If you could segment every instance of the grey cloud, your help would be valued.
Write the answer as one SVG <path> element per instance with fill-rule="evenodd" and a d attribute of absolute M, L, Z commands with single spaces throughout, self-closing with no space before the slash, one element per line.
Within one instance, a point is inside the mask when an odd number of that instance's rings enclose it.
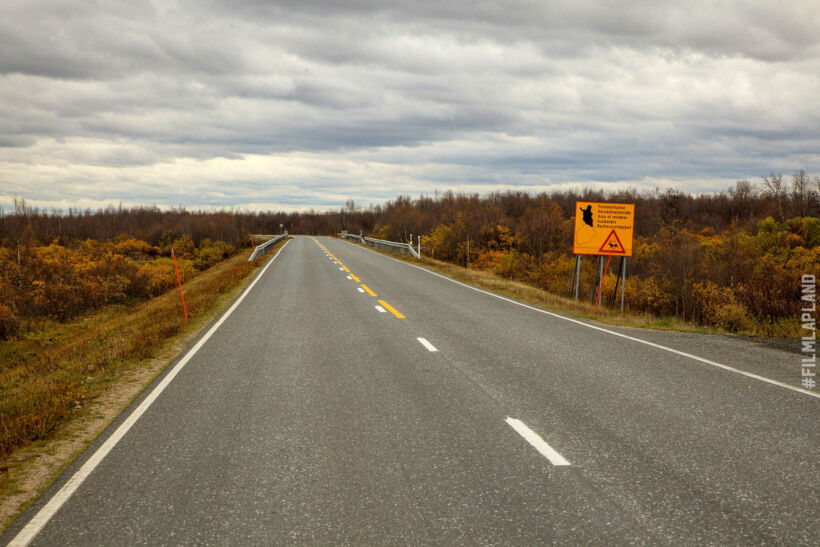
<path fill-rule="evenodd" d="M 111 176 L 139 177 L 132 168 L 196 159 L 231 158 L 238 167 L 247 156 L 302 156 L 316 165 L 286 176 L 241 174 L 244 186 L 229 187 L 222 173 L 211 174 L 209 200 L 225 199 L 226 193 L 249 202 L 267 180 L 273 189 L 300 181 L 312 201 L 349 192 L 379 198 L 399 192 L 402 185 L 424 188 L 424 181 L 495 184 L 531 184 L 534 178 L 555 181 L 623 181 L 654 177 L 741 177 L 770 170 L 765 165 L 803 162 L 788 168 L 819 169 L 820 113 L 815 101 L 820 92 L 820 6 L 813 2 L 792 2 L 776 6 L 768 2 L 476 2 L 406 1 L 325 3 L 308 1 L 103 3 L 64 0 L 50 3 L 8 2 L 0 6 L 0 160 L 17 165 L 21 177 L 54 182 L 58 165 L 63 178 L 75 177 L 85 193 L 103 176 L 85 169 L 110 167 Z M 322 158 L 372 161 L 355 175 L 339 175 Z M 77 195 L 79 186 L 66 185 L 55 193 Z M 159 182 L 150 192 L 174 194 Z M 326 186 L 310 187 L 312 180 L 326 181 Z M 12 184 L 0 179 L 3 195 Z"/>

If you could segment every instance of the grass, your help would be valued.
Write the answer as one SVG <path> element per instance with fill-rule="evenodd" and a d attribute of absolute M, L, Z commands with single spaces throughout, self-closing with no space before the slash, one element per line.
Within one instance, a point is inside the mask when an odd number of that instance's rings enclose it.
<path fill-rule="evenodd" d="M 229 292 L 256 269 L 262 261 L 247 262 L 247 253 L 241 253 L 201 273 L 183 285 L 191 325 L 185 325 L 177 287 L 151 300 L 133 305 L 110 306 L 66 323 L 45 321 L 40 324 L 41 330 L 27 334 L 24 339 L 0 343 L 0 457 L 4 458 L 17 448 L 32 442 L 51 438 L 58 426 L 67 422 L 116 381 L 122 370 L 156 354 L 169 339 L 193 329 L 197 320 L 209 314 L 222 295 Z M 0 459 L 0 478 L 5 467 Z"/>

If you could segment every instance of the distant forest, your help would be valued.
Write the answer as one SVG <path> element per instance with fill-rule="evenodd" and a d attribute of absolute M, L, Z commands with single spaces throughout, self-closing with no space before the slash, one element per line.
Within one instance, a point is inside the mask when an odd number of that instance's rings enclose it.
<path fill-rule="evenodd" d="M 790 176 L 771 173 L 758 183 L 742 180 L 723 193 L 695 195 L 677 190 L 608 192 L 588 189 L 535 194 L 509 191 L 484 195 L 447 192 L 430 196 L 400 197 L 380 205 L 363 208 L 350 201 L 337 211 L 277 212 L 159 210 L 156 206 L 58 211 L 42 210 L 15 199 L 15 210 L 0 214 L 0 259 L 5 262 L 0 282 L 9 292 L 22 286 L 23 256 L 35 261 L 37 253 L 20 250 L 50 246 L 71 247 L 84 240 L 107 241 L 141 240 L 157 255 L 165 254 L 172 243 L 183 238 L 191 248 L 191 260 L 197 259 L 197 250 L 220 242 L 238 248 L 250 246 L 250 234 L 278 233 L 280 224 L 292 234 L 333 234 L 344 231 L 401 242 L 421 236 L 422 254 L 438 259 L 494 272 L 500 276 L 523 281 L 555 293 L 568 295 L 572 269 L 572 225 L 576 200 L 636 204 L 635 256 L 628 262 L 627 305 L 632 311 L 671 316 L 737 331 L 779 336 L 796 334 L 802 273 L 820 273 L 820 179 L 799 171 Z M 594 264 L 589 258 L 583 261 L 583 279 L 592 280 Z M 605 292 L 614 290 L 614 273 L 605 280 Z M 9 313 L 27 313 L 18 307 Z M 582 288 L 588 297 L 592 286 Z"/>

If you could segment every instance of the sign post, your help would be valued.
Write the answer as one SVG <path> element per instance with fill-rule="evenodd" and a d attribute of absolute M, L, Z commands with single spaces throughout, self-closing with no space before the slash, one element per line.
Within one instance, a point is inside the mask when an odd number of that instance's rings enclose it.
<path fill-rule="evenodd" d="M 580 255 L 599 255 L 599 263 L 596 269 L 597 274 L 593 287 L 592 299 L 596 308 L 599 301 L 605 275 L 612 256 L 622 257 L 621 266 L 621 312 L 623 310 L 626 258 L 633 255 L 634 204 L 586 202 L 576 202 L 574 232 L 573 252 L 577 255 L 575 283 L 577 287 L 579 274 L 578 270 Z M 603 256 L 609 257 L 605 268 L 603 261 Z M 598 285 L 597 296 L 595 289 Z M 577 288 L 575 294 L 577 300 Z"/>

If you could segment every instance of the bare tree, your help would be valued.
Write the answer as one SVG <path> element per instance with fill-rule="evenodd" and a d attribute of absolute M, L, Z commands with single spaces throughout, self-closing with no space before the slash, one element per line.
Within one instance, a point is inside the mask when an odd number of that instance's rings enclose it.
<path fill-rule="evenodd" d="M 775 200 L 778 208 L 779 219 L 782 223 L 784 217 L 783 212 L 783 201 L 787 192 L 787 183 L 783 183 L 782 174 L 772 172 L 767 176 L 763 176 L 763 193 Z"/>
<path fill-rule="evenodd" d="M 752 215 L 752 203 L 757 193 L 757 187 L 748 180 L 738 180 L 734 187 L 730 187 L 728 192 L 732 200 L 732 207 L 735 218 L 750 218 Z"/>
<path fill-rule="evenodd" d="M 801 169 L 793 174 L 792 179 L 792 186 L 791 193 L 792 199 L 796 206 L 800 216 L 804 217 L 808 215 L 809 208 L 813 205 L 814 197 L 814 191 L 811 185 L 811 180 L 804 170 Z"/>

